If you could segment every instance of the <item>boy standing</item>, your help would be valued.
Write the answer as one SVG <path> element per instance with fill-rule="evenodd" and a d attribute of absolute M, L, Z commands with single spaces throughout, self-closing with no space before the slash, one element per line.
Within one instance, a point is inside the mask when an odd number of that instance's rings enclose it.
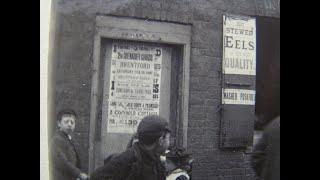
<path fill-rule="evenodd" d="M 88 175 L 80 171 L 80 164 L 78 155 L 72 140 L 72 134 L 75 128 L 76 115 L 73 110 L 62 110 L 58 115 L 57 121 L 58 129 L 52 139 L 50 146 L 51 170 L 51 174 L 52 180 L 76 180 L 77 178 L 82 179 L 88 179 Z"/>

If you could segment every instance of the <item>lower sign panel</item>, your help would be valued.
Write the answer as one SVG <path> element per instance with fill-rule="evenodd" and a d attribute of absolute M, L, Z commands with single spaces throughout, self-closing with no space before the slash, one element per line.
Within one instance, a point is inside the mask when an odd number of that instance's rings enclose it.
<path fill-rule="evenodd" d="M 223 107 L 221 123 L 221 136 L 220 143 L 221 147 L 226 148 L 244 148 L 248 146 L 252 145 L 254 124 L 255 112 L 255 90 L 235 89 L 222 89 L 222 101 Z"/>
<path fill-rule="evenodd" d="M 244 148 L 248 146 L 252 145 L 253 138 L 254 124 L 255 113 L 254 106 L 250 105 L 234 105 L 224 104 L 221 121 L 221 130 L 220 143 L 220 147 L 225 148 Z"/>
<path fill-rule="evenodd" d="M 255 91 L 253 90 L 235 89 L 223 89 L 222 98 L 222 104 L 231 104 L 248 105 L 255 105 Z"/>

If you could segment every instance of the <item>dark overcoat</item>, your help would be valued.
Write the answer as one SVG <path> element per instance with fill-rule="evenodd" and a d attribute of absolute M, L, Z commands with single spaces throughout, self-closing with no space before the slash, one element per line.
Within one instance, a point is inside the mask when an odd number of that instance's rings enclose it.
<path fill-rule="evenodd" d="M 138 141 L 132 147 L 128 149 L 124 152 L 114 157 L 109 161 L 101 167 L 97 168 L 90 176 L 90 180 L 165 180 L 166 175 L 165 172 L 165 168 L 158 157 L 149 152 L 142 147 Z"/>
<path fill-rule="evenodd" d="M 68 135 L 61 131 L 57 131 L 51 140 L 50 145 L 49 152 L 50 150 L 50 159 L 51 179 L 54 180 L 74 180 L 78 178 L 81 172 L 80 167 L 80 163 L 77 151 L 71 139 L 69 139 Z"/>
<path fill-rule="evenodd" d="M 257 174 L 260 178 L 262 180 L 280 180 L 280 116 L 279 116 L 270 123 L 265 129 L 262 137 L 255 147 L 254 148 L 254 153 L 252 157 L 252 165 Z"/>

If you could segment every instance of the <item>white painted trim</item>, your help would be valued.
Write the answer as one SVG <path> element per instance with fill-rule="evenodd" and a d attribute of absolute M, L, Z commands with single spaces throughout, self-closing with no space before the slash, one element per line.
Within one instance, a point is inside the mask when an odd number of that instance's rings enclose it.
<path fill-rule="evenodd" d="M 93 60 L 92 75 L 91 96 L 90 120 L 89 143 L 89 173 L 91 173 L 94 169 L 94 162 L 95 162 L 94 158 L 95 146 L 94 147 L 95 141 L 95 129 L 96 125 L 97 109 L 97 101 L 98 103 L 97 97 L 99 82 L 99 75 L 100 55 L 100 50 L 101 38 L 99 34 L 96 34 L 94 38 Z"/>

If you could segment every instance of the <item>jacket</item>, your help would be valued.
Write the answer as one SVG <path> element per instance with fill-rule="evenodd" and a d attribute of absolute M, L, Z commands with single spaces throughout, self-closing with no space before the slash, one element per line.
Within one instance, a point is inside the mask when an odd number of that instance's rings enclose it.
<path fill-rule="evenodd" d="M 165 172 L 165 166 L 161 163 L 160 158 L 154 155 L 143 148 L 139 142 L 136 142 L 133 146 L 117 156 L 101 167 L 95 170 L 90 176 L 90 180 L 165 180 L 166 175 Z"/>
<path fill-rule="evenodd" d="M 252 156 L 252 164 L 253 168 L 259 177 L 263 180 L 280 180 L 280 116 L 275 119 L 265 128 L 263 136 L 254 148 L 254 153 Z"/>
<path fill-rule="evenodd" d="M 73 143 L 64 132 L 60 131 L 57 131 L 53 137 L 50 144 L 50 164 L 51 174 L 52 180 L 74 180 L 79 176 L 81 172 L 80 167 L 80 163 L 77 151 Z"/>

